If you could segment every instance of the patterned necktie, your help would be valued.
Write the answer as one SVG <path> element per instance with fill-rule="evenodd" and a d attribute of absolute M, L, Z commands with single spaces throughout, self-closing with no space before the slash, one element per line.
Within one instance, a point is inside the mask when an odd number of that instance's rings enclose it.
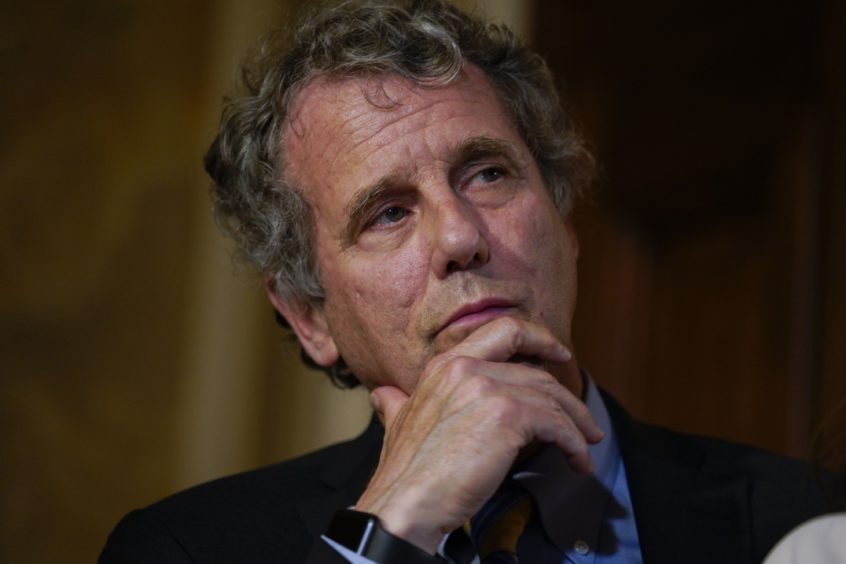
<path fill-rule="evenodd" d="M 531 499 L 525 491 L 512 483 L 490 503 L 485 506 L 473 519 L 471 525 L 471 532 L 482 564 L 518 564 L 517 543 L 529 520 L 533 507 Z"/>

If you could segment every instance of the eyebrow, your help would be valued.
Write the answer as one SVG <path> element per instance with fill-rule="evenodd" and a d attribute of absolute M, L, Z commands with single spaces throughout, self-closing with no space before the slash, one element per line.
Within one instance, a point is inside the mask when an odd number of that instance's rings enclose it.
<path fill-rule="evenodd" d="M 360 227 L 365 220 L 368 211 L 374 201 L 378 201 L 383 195 L 390 192 L 398 184 L 398 178 L 395 176 L 387 176 L 380 179 L 374 185 L 362 188 L 357 190 L 347 206 L 346 211 L 347 222 L 341 237 L 341 242 L 342 248 L 346 249 L 353 245 Z"/>
<path fill-rule="evenodd" d="M 397 189 L 397 186 L 405 182 L 397 174 L 390 174 L 381 178 L 374 184 L 361 188 L 355 192 L 346 208 L 346 225 L 341 235 L 341 242 L 342 248 L 348 248 L 354 244 L 361 226 L 373 202 L 378 200 L 384 195 Z M 485 136 L 477 136 L 466 140 L 450 152 L 449 160 L 451 170 L 477 159 L 488 157 L 499 157 L 505 160 L 507 165 L 519 176 L 526 167 L 512 143 L 504 140 Z"/>
<path fill-rule="evenodd" d="M 468 163 L 479 158 L 490 157 L 500 157 L 504 159 L 507 165 L 515 171 L 520 172 L 526 167 L 513 144 L 505 140 L 484 136 L 478 136 L 467 140 L 459 146 L 455 152 L 455 157 L 451 159 L 453 166 Z"/>

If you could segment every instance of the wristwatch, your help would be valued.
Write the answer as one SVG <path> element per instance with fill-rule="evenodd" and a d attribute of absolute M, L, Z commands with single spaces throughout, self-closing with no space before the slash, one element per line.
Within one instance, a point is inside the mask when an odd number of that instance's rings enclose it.
<path fill-rule="evenodd" d="M 347 509 L 342 509 L 335 513 L 326 533 L 326 537 L 357 554 L 381 564 L 444 564 L 445 560 L 439 556 L 430 554 L 417 546 L 384 530 L 377 516 L 364 512 Z"/>

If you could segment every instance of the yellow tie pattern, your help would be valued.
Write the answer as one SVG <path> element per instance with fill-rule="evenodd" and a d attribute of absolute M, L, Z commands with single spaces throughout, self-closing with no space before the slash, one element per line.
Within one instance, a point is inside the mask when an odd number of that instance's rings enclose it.
<path fill-rule="evenodd" d="M 496 562 L 516 562 L 517 544 L 530 518 L 533 507 L 532 501 L 528 495 L 523 495 L 491 523 L 479 536 L 477 548 L 481 563 Z"/>

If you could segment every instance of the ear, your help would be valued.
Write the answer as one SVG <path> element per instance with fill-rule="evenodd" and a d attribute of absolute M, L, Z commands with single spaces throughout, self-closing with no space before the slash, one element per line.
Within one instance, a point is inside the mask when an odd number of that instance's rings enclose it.
<path fill-rule="evenodd" d="M 287 321 L 291 326 L 304 350 L 320 366 L 329 367 L 339 359 L 339 353 L 327 324 L 325 315 L 322 309 L 310 304 L 293 303 L 280 298 L 275 289 L 275 282 L 272 276 L 266 275 L 264 279 L 265 288 L 267 295 L 274 307 Z"/>

